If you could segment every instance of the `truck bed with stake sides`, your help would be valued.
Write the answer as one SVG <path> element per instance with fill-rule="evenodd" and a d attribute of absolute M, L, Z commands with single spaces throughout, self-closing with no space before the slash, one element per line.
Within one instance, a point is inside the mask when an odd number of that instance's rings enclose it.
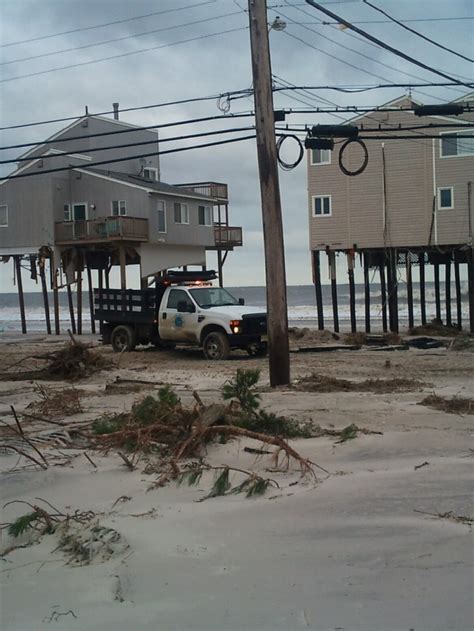
<path fill-rule="evenodd" d="M 152 344 L 160 348 L 173 348 L 178 344 L 202 346 L 205 358 L 215 360 L 228 358 L 231 349 L 244 349 L 252 356 L 265 355 L 267 348 L 266 337 L 267 315 L 256 307 L 245 306 L 243 300 L 234 298 L 228 291 L 220 287 L 215 287 L 209 282 L 215 278 L 215 271 L 202 272 L 170 272 L 164 277 L 158 280 L 154 288 L 136 290 L 94 289 L 94 318 L 99 321 L 103 344 L 111 344 L 115 352 L 132 351 L 137 344 Z"/>

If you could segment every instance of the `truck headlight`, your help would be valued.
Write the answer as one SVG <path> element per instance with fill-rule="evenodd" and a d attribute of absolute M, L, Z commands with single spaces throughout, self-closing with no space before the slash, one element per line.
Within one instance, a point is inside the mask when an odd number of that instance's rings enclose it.
<path fill-rule="evenodd" d="M 232 320 L 231 322 L 230 320 L 230 325 L 231 331 L 235 334 L 236 334 L 240 333 L 241 327 L 241 321 L 239 320 Z"/>

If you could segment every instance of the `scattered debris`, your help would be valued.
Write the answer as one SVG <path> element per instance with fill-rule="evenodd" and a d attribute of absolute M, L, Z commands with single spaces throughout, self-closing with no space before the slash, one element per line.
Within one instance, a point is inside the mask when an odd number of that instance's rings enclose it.
<path fill-rule="evenodd" d="M 474 414 L 474 400 L 455 396 L 451 398 L 446 398 L 433 393 L 426 397 L 421 401 L 418 404 L 449 413 L 462 415 L 463 414 Z"/>
<path fill-rule="evenodd" d="M 458 515 L 454 514 L 452 510 L 444 513 L 435 513 L 418 510 L 414 509 L 414 512 L 430 516 L 441 519 L 445 519 L 459 523 L 465 524 L 471 528 L 474 523 L 474 518 L 466 516 Z"/>
<path fill-rule="evenodd" d="M 344 334 L 344 340 L 346 344 L 374 346 L 402 345 L 403 341 L 400 335 L 391 332 L 382 334 L 368 334 L 364 332 L 352 332 Z"/>
<path fill-rule="evenodd" d="M 0 373 L 0 381 L 43 380 L 77 380 L 89 376 L 93 373 L 106 367 L 106 363 L 103 357 L 98 353 L 91 350 L 91 346 L 77 341 L 71 335 L 71 341 L 59 350 L 42 355 L 38 355 L 32 356 L 32 358 L 46 361 L 47 365 L 43 368 L 35 370 L 16 372 L 4 372 Z"/>
<path fill-rule="evenodd" d="M 49 388 L 40 384 L 35 384 L 35 390 L 40 396 L 40 400 L 30 403 L 26 408 L 36 413 L 48 418 L 55 418 L 74 415 L 83 412 L 83 410 L 80 399 L 83 393 L 75 388 L 69 388 L 57 389 Z"/>
<path fill-rule="evenodd" d="M 414 466 L 414 469 L 415 471 L 421 468 L 429 465 L 430 464 L 427 460 L 419 465 Z"/>
<path fill-rule="evenodd" d="M 325 393 L 342 391 L 347 392 L 351 391 L 358 392 L 372 392 L 380 394 L 385 394 L 394 392 L 413 391 L 418 390 L 427 385 L 422 382 L 412 379 L 401 378 L 387 379 L 369 379 L 358 382 L 326 376 L 315 373 L 311 374 L 293 381 L 292 389 L 300 391 Z"/>
<path fill-rule="evenodd" d="M 446 326 L 439 320 L 434 319 L 429 323 L 412 328 L 409 332 L 410 335 L 429 335 L 447 337 L 452 337 L 456 336 L 463 335 L 462 331 L 456 326 Z"/>
<path fill-rule="evenodd" d="M 60 612 L 55 610 L 52 612 L 50 616 L 46 616 L 42 621 L 44 623 L 58 622 L 60 617 L 65 616 L 72 615 L 73 618 L 77 619 L 78 616 L 74 613 L 74 611 L 70 609 L 70 610 L 64 612 Z"/>
<path fill-rule="evenodd" d="M 407 346 L 418 349 L 422 350 L 426 350 L 438 348 L 445 348 L 446 344 L 442 341 L 429 337 L 423 336 L 410 339 L 406 341 Z"/>

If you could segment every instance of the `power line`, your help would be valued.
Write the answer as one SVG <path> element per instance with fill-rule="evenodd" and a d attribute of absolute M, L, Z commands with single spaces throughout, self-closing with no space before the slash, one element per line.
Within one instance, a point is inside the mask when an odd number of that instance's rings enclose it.
<path fill-rule="evenodd" d="M 366 4 L 378 12 L 382 14 L 401 27 L 434 45 L 463 59 L 472 63 L 474 60 L 452 49 L 447 47 L 415 30 L 408 26 L 403 22 L 396 19 L 390 15 L 382 9 L 373 4 L 367 0 L 361 0 Z"/>
<path fill-rule="evenodd" d="M 104 151 L 156 144 L 160 144 L 173 141 L 184 140 L 201 137 L 223 134 L 254 130 L 254 125 L 245 127 L 217 130 L 167 138 L 156 139 L 148 141 L 144 141 L 92 148 L 75 148 L 74 150 L 61 152 L 57 154 L 42 154 L 36 158 L 45 159 L 52 159 L 73 154 L 86 154 Z M 35 157 L 21 157 L 16 159 L 6 160 L 0 160 L 0 164 L 16 163 L 21 162 L 31 162 Z"/>
<path fill-rule="evenodd" d="M 316 90 L 333 90 L 346 93 L 356 93 L 380 89 L 405 88 L 415 89 L 419 87 L 446 87 L 457 84 L 445 82 L 439 83 L 389 83 L 374 85 L 355 85 L 339 86 L 329 85 L 307 86 L 293 86 L 300 91 Z M 247 88 L 242 90 L 228 91 L 218 94 L 145 105 L 126 108 L 120 108 L 120 113 L 158 108 L 204 101 L 217 100 L 224 97 L 231 97 L 231 101 L 240 98 L 246 98 L 253 93 L 251 89 Z M 0 127 L 0 131 L 50 124 L 61 122 L 65 122 L 78 120 L 85 115 L 78 115 L 11 125 Z M 114 109 L 86 114 L 91 117 L 98 116 L 105 116 L 114 113 Z M 294 85 L 285 81 L 289 89 Z M 466 85 L 468 87 L 474 87 L 474 83 Z M 321 101 L 329 100 L 318 97 Z M 424 95 L 433 98 L 431 95 L 426 94 Z M 278 79 L 283 80 L 274 75 Z M 421 94 L 425 94 L 418 90 Z"/>
<path fill-rule="evenodd" d="M 180 24 L 143 32 L 111 39 L 95 43 L 78 46 L 27 57 L 1 62 L 0 65 L 1 66 L 47 57 L 79 50 L 82 50 L 98 46 L 101 46 L 116 42 L 139 37 L 147 35 L 154 34 L 186 27 L 209 22 L 227 17 L 234 16 L 241 13 L 238 11 L 235 11 L 217 16 L 213 16 L 199 20 L 194 20 L 190 22 Z"/>
<path fill-rule="evenodd" d="M 140 53 L 174 46 L 205 39 L 212 37 L 231 33 L 246 30 L 248 30 L 249 26 L 246 26 L 203 35 L 187 39 L 138 50 L 132 51 L 98 59 L 82 62 L 31 73 L 0 80 L 0 83 L 8 82 L 20 79 L 33 77 L 67 69 L 85 66 L 128 56 L 135 55 Z"/>
<path fill-rule="evenodd" d="M 93 163 L 89 163 L 83 167 L 78 165 L 48 169 L 31 173 L 23 173 L 16 175 L 12 175 L 2 178 L 2 181 L 7 181 L 13 179 L 43 175 L 48 173 L 70 171 L 76 169 L 82 169 L 86 170 L 91 167 L 121 162 L 136 159 L 175 153 L 197 149 L 217 146 L 239 142 L 246 140 L 255 139 L 255 135 L 248 136 L 202 144 L 166 150 L 135 155 L 110 160 L 100 161 Z"/>
<path fill-rule="evenodd" d="M 422 18 L 406 19 L 403 20 L 404 23 L 427 22 L 461 21 L 466 20 L 470 20 L 474 19 L 474 16 L 459 16 L 457 17 Z M 356 24 L 389 24 L 392 20 L 355 20 L 351 23 Z M 306 24 L 320 24 L 325 26 L 328 25 L 339 25 L 340 23 L 335 21 L 331 22 L 325 21 L 321 21 L 319 22 L 306 22 Z M 283 4 L 278 6 L 284 6 Z M 291 5 L 296 7 L 297 5 Z"/>
<path fill-rule="evenodd" d="M 284 90 L 291 90 L 296 92 L 296 94 L 301 95 L 305 98 L 307 94 L 310 97 L 311 101 L 309 104 L 307 100 L 301 100 L 297 98 L 292 95 L 286 95 L 293 99 L 299 101 L 304 104 L 312 106 L 316 100 L 316 102 L 327 103 L 334 106 L 339 107 L 339 105 L 327 99 L 320 97 L 316 97 L 310 92 L 307 89 L 303 88 L 300 91 L 297 86 L 274 74 L 272 76 L 279 82 L 282 87 L 281 88 L 273 89 L 273 92 Z M 341 120 L 346 120 L 338 114 L 331 113 L 330 115 Z"/>
<path fill-rule="evenodd" d="M 156 124 L 104 132 L 98 132 L 93 134 L 70 136 L 66 138 L 59 138 L 47 139 L 42 141 L 22 143 L 13 145 L 1 146 L 0 150 L 4 150 L 21 149 L 29 147 L 35 147 L 78 140 L 86 140 L 92 138 L 114 136 L 122 134 L 136 133 L 137 131 L 150 130 L 156 130 L 204 122 L 227 119 L 244 118 L 254 116 L 254 112 L 242 112 L 240 113 L 202 117 L 167 123 Z M 298 110 L 290 108 L 285 108 L 284 111 L 289 114 L 296 114 L 319 113 L 323 114 L 338 113 L 345 113 L 356 114 L 384 112 L 414 111 L 414 106 L 397 106 L 399 107 L 385 106 L 337 106 L 334 108 L 329 108 L 317 107 L 312 109 Z M 276 91 L 281 90 L 300 90 L 305 88 L 296 86 L 290 87 L 275 88 Z M 467 106 L 465 111 L 468 112 L 474 111 L 473 107 Z M 88 120 L 85 116 L 83 120 Z"/>
<path fill-rule="evenodd" d="M 109 136 L 113 136 L 121 134 L 135 133 L 145 130 L 163 129 L 170 127 L 175 127 L 184 125 L 225 119 L 250 117 L 254 115 L 253 112 L 245 112 L 235 114 L 219 115 L 189 119 L 168 123 L 156 124 L 104 132 L 99 132 L 92 134 L 76 136 L 72 136 L 65 138 L 57 138 L 49 139 L 37 142 L 22 143 L 14 145 L 0 147 L 0 150 L 6 150 L 40 146 L 76 140 L 86 140 L 90 138 Z"/>
<path fill-rule="evenodd" d="M 208 0 L 198 3 L 176 8 L 155 12 L 133 17 L 100 24 L 87 27 L 78 28 L 52 34 L 21 40 L 0 45 L 0 47 L 8 47 L 47 39 L 69 34 L 90 30 L 101 28 L 113 25 L 125 23 L 168 13 L 181 11 L 215 3 L 217 0 Z"/>
<path fill-rule="evenodd" d="M 356 26 L 330 11 L 323 6 L 317 3 L 313 0 L 306 0 L 306 3 L 321 11 L 330 17 L 337 20 L 342 24 L 361 35 L 365 38 L 377 44 L 382 48 L 391 52 L 397 56 L 403 58 L 411 63 L 451 81 L 453 81 L 461 85 L 463 84 L 451 76 L 428 65 L 421 62 L 416 59 L 389 45 Z"/>
<path fill-rule="evenodd" d="M 364 53 L 357 51 L 327 37 L 318 31 L 301 24 L 305 29 L 327 40 L 335 45 L 348 50 L 351 54 L 355 53 L 369 60 L 394 71 L 419 80 L 423 80 L 423 77 L 418 76 L 404 70 L 391 66 L 366 55 Z M 378 45 L 357 36 L 350 32 L 344 30 L 342 31 L 345 35 L 365 44 L 372 46 L 377 49 L 379 49 Z M 294 8 L 303 14 L 312 17 L 312 14 L 307 11 L 292 4 L 285 0 L 288 7 Z M 363 68 L 357 67 L 356 68 L 365 73 L 380 78 L 380 75 L 375 75 Z M 349 63 L 337 57 L 334 57 L 345 64 Z M 341 32 L 336 26 L 331 27 L 338 32 Z M 458 85 L 458 81 L 455 79 L 454 85 Z M 296 21 L 291 21 L 295 24 L 299 24 Z M 454 88 L 449 88 L 455 91 L 459 91 Z M 326 55 L 330 54 L 323 51 Z"/>

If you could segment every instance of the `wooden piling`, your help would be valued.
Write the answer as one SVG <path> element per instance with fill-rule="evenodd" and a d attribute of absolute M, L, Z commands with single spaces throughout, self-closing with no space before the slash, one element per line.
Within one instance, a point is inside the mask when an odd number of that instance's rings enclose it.
<path fill-rule="evenodd" d="M 337 294 L 337 286 L 336 263 L 335 251 L 328 251 L 328 257 L 330 273 L 331 283 L 332 302 L 333 316 L 334 331 L 339 333 L 338 299 Z"/>
<path fill-rule="evenodd" d="M 388 261 L 388 295 L 389 317 L 389 321 L 390 331 L 397 333 L 399 332 L 398 305 L 398 291 L 397 268 L 397 251 L 393 248 L 389 250 Z"/>
<path fill-rule="evenodd" d="M 388 332 L 387 311 L 387 294 L 386 289 L 385 270 L 385 266 L 383 263 L 379 265 L 379 270 L 380 286 L 381 294 L 382 316 L 382 326 L 383 332 Z"/>
<path fill-rule="evenodd" d="M 77 333 L 74 312 L 74 307 L 72 294 L 71 287 L 71 286 L 68 282 L 67 287 L 67 294 L 69 310 L 70 315 L 71 327 L 72 333 L 75 334 Z"/>
<path fill-rule="evenodd" d="M 312 251 L 313 269 L 313 279 L 315 290 L 317 311 L 318 325 L 318 329 L 323 331 L 324 327 L 324 314 L 323 309 L 322 288 L 321 284 L 320 261 L 320 253 L 317 249 Z"/>
<path fill-rule="evenodd" d="M 459 263 L 455 257 L 454 266 L 455 285 L 456 301 L 456 311 L 457 327 L 460 331 L 462 328 L 462 298 L 461 294 L 460 273 Z"/>
<path fill-rule="evenodd" d="M 422 325 L 425 325 L 427 321 L 426 316 L 426 305 L 425 282 L 425 253 L 420 251 L 419 256 L 419 285 L 420 301 L 421 321 Z"/>
<path fill-rule="evenodd" d="M 126 254 L 124 245 L 121 242 L 119 245 L 119 253 L 120 275 L 120 279 L 122 298 L 122 309 L 125 314 L 126 308 Z"/>
<path fill-rule="evenodd" d="M 22 279 L 21 262 L 21 255 L 15 255 L 14 260 L 19 301 L 20 312 L 22 332 L 23 334 L 27 334 L 27 329 L 26 320 L 24 298 Z"/>
<path fill-rule="evenodd" d="M 43 299 L 44 308 L 47 333 L 49 335 L 51 335 L 51 325 L 49 304 L 49 300 L 48 296 L 46 278 L 45 270 L 46 258 L 40 258 L 39 263 L 39 273 L 41 282 Z"/>
<path fill-rule="evenodd" d="M 223 268 L 222 251 L 219 246 L 217 250 L 218 273 L 218 282 L 220 287 L 223 287 Z"/>
<path fill-rule="evenodd" d="M 440 285 L 439 264 L 434 262 L 434 271 L 435 305 L 435 316 L 437 321 L 441 322 L 441 310 L 440 289 Z"/>
<path fill-rule="evenodd" d="M 452 324 L 451 301 L 451 261 L 447 259 L 445 266 L 445 292 L 446 314 L 446 326 L 450 327 Z"/>
<path fill-rule="evenodd" d="M 371 329 L 370 320 L 370 290 L 369 267 L 369 257 L 366 251 L 363 256 L 364 276 L 364 293 L 365 315 L 365 329 L 366 333 L 370 333 Z"/>
<path fill-rule="evenodd" d="M 80 267 L 77 272 L 77 291 L 76 295 L 77 303 L 77 334 L 82 336 L 82 270 Z"/>
<path fill-rule="evenodd" d="M 88 292 L 89 306 L 91 326 L 91 331 L 94 335 L 96 332 L 96 328 L 94 316 L 94 299 L 92 278 L 92 274 L 89 262 L 87 262 L 86 273 L 87 271 Z"/>
<path fill-rule="evenodd" d="M 410 252 L 406 251 L 406 272 L 407 294 L 408 318 L 408 326 L 410 330 L 414 328 L 414 320 L 413 297 L 412 270 L 412 265 L 411 261 Z"/>
<path fill-rule="evenodd" d="M 53 307 L 55 327 L 55 334 L 60 336 L 60 324 L 59 305 L 58 282 L 58 272 L 55 259 L 53 252 L 51 255 L 50 262 L 51 281 L 53 293 Z"/>
<path fill-rule="evenodd" d="M 355 295 L 354 272 L 354 255 L 352 251 L 347 253 L 348 278 L 349 284 L 349 301 L 350 309 L 351 331 L 354 334 L 357 330 L 356 312 L 355 303 Z"/>
<path fill-rule="evenodd" d="M 474 261 L 473 250 L 472 248 L 466 252 L 468 279 L 468 286 L 469 308 L 469 323 L 470 333 L 474 335 Z"/>

